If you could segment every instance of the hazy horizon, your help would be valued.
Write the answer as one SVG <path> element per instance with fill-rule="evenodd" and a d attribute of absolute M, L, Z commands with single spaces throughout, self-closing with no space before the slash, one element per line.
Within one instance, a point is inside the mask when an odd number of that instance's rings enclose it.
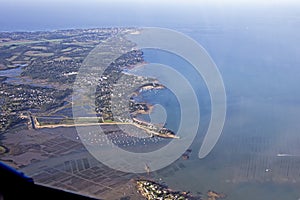
<path fill-rule="evenodd" d="M 82 2 L 65 0 L 63 1 L 24 1 L 16 0 L 14 1 L 0 1 L 1 5 L 0 20 L 0 31 L 30 31 L 81 28 L 112 27 L 121 26 L 119 27 L 138 26 L 150 26 L 170 28 L 179 27 L 190 27 L 212 25 L 250 24 L 255 23 L 261 18 L 278 23 L 289 23 L 296 20 L 296 25 L 300 23 L 298 17 L 299 11 L 299 4 L 292 1 L 285 2 L 281 1 L 276 1 L 269 4 L 267 0 L 260 3 L 257 1 L 252 2 L 245 0 L 238 3 L 233 0 L 228 0 L 221 3 L 204 1 L 197 2 L 193 0 L 187 3 L 179 0 L 174 1 L 150 1 L 121 1 L 115 0 L 110 2 L 90 0 Z"/>

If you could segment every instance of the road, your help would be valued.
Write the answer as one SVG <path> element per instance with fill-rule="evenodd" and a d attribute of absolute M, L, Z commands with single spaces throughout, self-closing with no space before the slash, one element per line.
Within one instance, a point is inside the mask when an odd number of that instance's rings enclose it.
<path fill-rule="evenodd" d="M 106 125 L 124 125 L 124 124 L 136 126 L 136 127 L 144 130 L 148 133 L 149 133 L 151 137 L 156 136 L 164 138 L 172 138 L 179 139 L 179 137 L 175 135 L 171 134 L 165 134 L 149 130 L 148 128 L 138 124 L 130 122 L 105 122 L 101 123 L 93 122 L 82 123 L 66 124 L 49 124 L 41 125 L 38 121 L 36 117 L 32 116 L 30 116 L 32 120 L 33 126 L 38 129 L 39 128 L 49 128 L 66 127 L 83 126 L 87 126 Z M 88 119 L 87 117 L 86 119 Z"/>

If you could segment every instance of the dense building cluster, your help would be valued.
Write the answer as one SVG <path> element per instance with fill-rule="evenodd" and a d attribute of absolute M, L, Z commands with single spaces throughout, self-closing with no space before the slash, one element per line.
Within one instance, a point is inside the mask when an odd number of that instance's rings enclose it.
<path fill-rule="evenodd" d="M 194 197 L 189 194 L 190 193 L 184 192 L 172 191 L 166 187 L 154 182 L 147 180 L 138 180 L 137 183 L 137 189 L 140 194 L 144 197 L 149 200 L 190 200 L 194 199 L 194 200 L 198 199 L 199 200 L 201 198 L 199 197 Z"/>
<path fill-rule="evenodd" d="M 13 125 L 22 121 L 22 112 L 35 110 L 39 115 L 48 115 L 49 110 L 62 106 L 66 103 L 66 99 L 72 92 L 73 83 L 80 67 L 84 59 L 94 47 L 106 39 L 117 34 L 120 30 L 117 28 L 105 28 L 101 29 L 88 29 L 62 30 L 47 32 L 49 31 L 25 32 L 0 32 L 0 69 L 3 75 L 0 74 L 1 89 L 0 90 L 0 116 L 0 131 L 2 132 Z M 16 73 L 7 74 L 7 69 L 15 69 Z"/>
<path fill-rule="evenodd" d="M 19 86 L 4 83 L 0 83 L 0 93 L 1 97 L 0 106 L 0 113 L 1 117 L 0 126 L 0 130 L 3 131 L 8 127 L 21 121 L 22 119 L 18 116 L 23 112 L 36 109 L 41 112 L 45 111 L 61 106 L 64 102 L 64 98 L 68 96 L 72 93 L 71 89 L 62 90 L 58 90 L 51 88 L 34 87 L 27 85 L 17 85 Z"/>
<path fill-rule="evenodd" d="M 115 84 L 117 84 L 119 79 L 123 74 L 122 75 L 123 70 L 131 66 L 133 66 L 144 61 L 142 56 L 142 52 L 140 51 L 134 50 L 132 51 L 127 53 L 118 58 L 118 59 L 106 68 L 103 74 L 100 78 L 96 93 L 96 112 L 98 112 L 101 116 L 103 121 L 111 121 L 115 120 L 113 115 L 111 106 L 112 102 L 111 101 L 112 95 L 114 91 Z M 122 86 L 124 86 L 132 84 L 132 82 L 128 80 L 129 81 Z M 123 103 L 127 104 L 127 102 L 123 102 L 121 98 L 119 104 Z M 117 114 L 117 116 L 121 116 L 119 115 Z"/>

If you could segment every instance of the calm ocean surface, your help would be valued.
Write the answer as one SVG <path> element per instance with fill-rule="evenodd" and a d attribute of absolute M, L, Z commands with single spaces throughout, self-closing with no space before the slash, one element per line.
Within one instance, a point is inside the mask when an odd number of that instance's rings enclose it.
<path fill-rule="evenodd" d="M 157 178 L 162 178 L 173 188 L 197 192 L 212 189 L 226 193 L 231 200 L 270 199 L 275 200 L 290 199 L 300 199 L 300 149 L 299 145 L 300 139 L 298 132 L 300 126 L 298 122 L 300 118 L 300 93 L 297 88 L 300 83 L 300 60 L 295 53 L 300 50 L 296 41 L 299 37 L 297 28 L 284 24 L 275 27 L 273 23 L 260 22 L 247 27 L 228 27 L 224 26 L 214 27 L 208 31 L 185 28 L 185 33 L 193 38 L 206 48 L 221 72 L 227 93 L 227 114 L 226 121 L 221 138 L 211 153 L 201 161 L 197 156 L 210 120 L 210 105 L 209 94 L 201 77 L 196 78 L 192 66 L 180 59 L 167 53 L 154 50 L 145 50 L 144 58 L 149 62 L 166 64 L 181 72 L 189 79 L 197 95 L 201 112 L 201 119 L 197 137 L 191 147 L 192 151 L 190 159 L 186 161 L 180 159 L 170 166 L 157 172 Z M 142 94 L 142 99 L 153 104 L 161 104 L 172 119 L 167 119 L 167 126 L 175 131 L 180 119 L 176 117 L 181 112 L 178 102 L 173 100 L 174 96 L 167 90 L 163 90 L 154 95 L 152 91 Z M 187 167 L 177 171 L 176 166 L 181 162 Z M 288 154 L 289 156 L 280 156 L 280 154 Z"/>

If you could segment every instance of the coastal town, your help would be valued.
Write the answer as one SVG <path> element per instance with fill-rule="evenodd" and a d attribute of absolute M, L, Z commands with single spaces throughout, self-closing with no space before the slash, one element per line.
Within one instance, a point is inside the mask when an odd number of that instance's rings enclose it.
<path fill-rule="evenodd" d="M 147 102 L 138 101 L 137 97 L 143 92 L 166 89 L 153 78 L 138 76 L 130 73 L 130 69 L 145 64 L 142 51 L 133 49 L 123 54 L 106 67 L 104 73 L 99 77 L 85 77 L 79 81 L 84 84 L 91 84 L 94 78 L 97 83 L 94 106 L 86 107 L 79 119 L 74 118 L 72 109 L 76 109 L 72 103 L 73 86 L 80 69 L 86 57 L 95 47 L 111 38 L 122 41 L 113 48 L 120 48 L 125 45 L 130 49 L 133 44 L 125 42 L 123 35 L 132 32 L 137 32 L 135 28 L 105 28 L 101 29 L 79 29 L 48 32 L 32 32 L 0 33 L 0 156 L 0 160 L 24 172 L 30 176 L 38 183 L 77 192 L 102 199 L 166 199 L 201 199 L 216 200 L 226 197 L 213 191 L 204 196 L 195 196 L 188 192 L 179 192 L 173 191 L 149 178 L 149 169 L 145 170 L 144 179 L 137 179 L 136 175 L 112 170 L 95 160 L 84 147 L 75 130 L 75 125 L 88 126 L 100 125 L 103 129 L 110 142 L 130 150 L 143 147 L 147 150 L 159 148 L 172 139 L 181 139 L 163 124 L 154 124 L 140 119 L 139 115 L 151 114 L 153 106 Z M 132 134 L 141 133 L 148 135 L 148 138 L 136 138 L 122 132 L 116 125 L 132 130 Z M 103 54 L 114 54 L 114 50 L 104 45 Z M 189 159 L 191 151 L 190 149 L 181 157 L 183 162 Z M 181 161 L 173 171 L 177 171 L 186 167 Z M 75 124 L 75 120 L 80 120 L 80 124 Z"/>
<path fill-rule="evenodd" d="M 39 124 L 48 125 L 45 116 L 50 124 L 63 125 L 67 122 L 69 124 L 73 122 L 72 115 L 70 98 L 74 81 L 82 62 L 91 50 L 102 41 L 117 34 L 129 30 L 109 29 L 91 29 L 82 31 L 76 30 L 58 31 L 54 34 L 50 34 L 46 32 L 28 33 L 15 33 L 11 35 L 2 33 L 0 49 L 2 53 L 0 58 L 2 71 L 13 69 L 18 69 L 21 71 L 17 77 L 9 77 L 1 76 L 2 82 L 1 93 L 6 99 L 0 102 L 2 106 L 0 130 L 5 131 L 15 124 L 19 124 L 24 118 L 19 118 L 29 111 Z M 123 88 L 127 88 L 133 83 L 140 86 L 139 90 L 151 87 L 155 80 L 144 77 L 137 77 L 133 75 L 123 73 L 134 66 L 144 62 L 141 51 L 133 50 L 121 56 L 108 66 L 103 74 L 99 79 L 96 95 L 95 106 L 94 110 L 100 123 L 107 122 L 129 122 L 145 129 L 149 129 L 149 134 L 164 137 L 176 138 L 175 134 L 171 131 L 139 120 L 135 118 L 137 113 L 149 110 L 150 105 L 134 102 L 132 97 L 127 110 L 128 103 L 123 94 L 117 94 L 119 98 L 114 100 L 120 106 L 116 109 L 112 109 L 112 98 L 115 91 L 116 83 L 122 87 L 117 90 L 122 92 Z M 54 111 L 59 108 L 63 108 L 59 110 L 66 110 L 63 115 Z M 88 83 L 90 76 L 82 81 Z M 10 89 L 18 86 L 17 92 Z M 117 82 L 121 77 L 125 77 L 123 81 Z M 156 86 L 151 89 L 160 89 Z M 39 118 L 44 120 L 39 123 Z M 27 123 L 30 125 L 35 122 Z"/>
<path fill-rule="evenodd" d="M 29 111 L 37 115 L 49 115 L 50 110 L 68 103 L 68 99 L 72 92 L 72 86 L 77 72 L 82 62 L 89 51 L 102 41 L 118 33 L 119 29 L 89 29 L 87 30 L 70 30 L 50 32 L 22 32 L 8 33 L 4 32 L 0 33 L 0 73 L 1 87 L 0 91 L 1 97 L 1 116 L 0 131 L 4 132 L 20 122 L 20 117 L 25 112 Z"/>

